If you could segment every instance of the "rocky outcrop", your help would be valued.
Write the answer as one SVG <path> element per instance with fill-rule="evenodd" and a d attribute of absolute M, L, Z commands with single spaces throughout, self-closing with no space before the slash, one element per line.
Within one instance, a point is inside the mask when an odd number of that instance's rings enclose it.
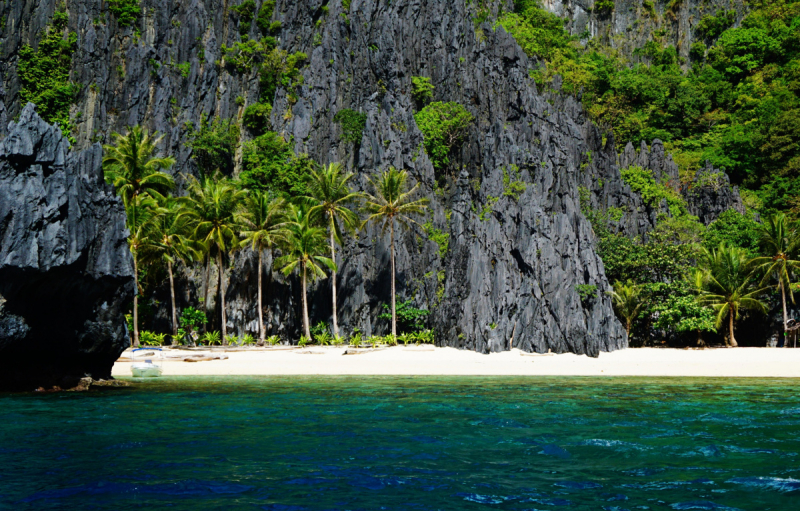
<path fill-rule="evenodd" d="M 697 172 L 691 183 L 682 185 L 681 191 L 688 204 L 688 209 L 691 214 L 697 216 L 700 221 L 707 225 L 713 221 L 726 210 L 733 209 L 744 215 L 746 209 L 736 186 L 732 186 L 728 176 L 723 169 L 715 169 L 708 161 L 705 167 Z"/>
<path fill-rule="evenodd" d="M 8 134 L 0 143 L 0 388 L 72 387 L 81 377 L 108 378 L 114 361 L 129 344 L 124 317 L 125 306 L 133 297 L 132 259 L 127 246 L 124 208 L 103 180 L 100 145 L 96 144 L 80 152 L 71 152 L 58 126 L 45 123 L 36 113 L 31 103 L 22 110 L 18 122 L 9 124 Z"/>

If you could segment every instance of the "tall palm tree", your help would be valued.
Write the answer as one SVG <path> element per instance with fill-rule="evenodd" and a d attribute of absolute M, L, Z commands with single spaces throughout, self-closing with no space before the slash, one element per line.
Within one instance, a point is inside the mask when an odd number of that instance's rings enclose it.
<path fill-rule="evenodd" d="M 236 220 L 236 214 L 246 196 L 245 192 L 236 188 L 226 179 L 205 178 L 202 183 L 192 176 L 189 176 L 188 196 L 180 198 L 185 208 L 184 215 L 192 227 L 192 238 L 205 246 L 207 250 L 216 252 L 217 264 L 219 271 L 219 296 L 221 307 L 221 326 L 223 341 L 227 335 L 223 255 L 239 248 L 238 227 Z"/>
<path fill-rule="evenodd" d="M 265 344 L 265 331 L 263 321 L 262 282 L 262 257 L 264 250 L 271 250 L 276 244 L 285 241 L 287 234 L 287 222 L 286 218 L 287 206 L 284 200 L 263 192 L 253 192 L 246 200 L 239 217 L 242 229 L 243 243 L 249 243 L 258 254 L 258 312 L 260 340 L 259 344 Z"/>
<path fill-rule="evenodd" d="M 106 181 L 114 186 L 118 195 L 122 197 L 126 207 L 133 198 L 144 193 L 156 192 L 160 194 L 167 194 L 174 186 L 173 177 L 161 171 L 174 165 L 175 159 L 171 157 L 156 157 L 157 146 L 163 138 L 156 133 L 151 137 L 146 130 L 137 125 L 129 128 L 127 136 L 112 132 L 113 145 L 104 145 L 103 169 Z"/>
<path fill-rule="evenodd" d="M 355 232 L 360 222 L 358 215 L 347 207 L 363 196 L 363 194 L 351 191 L 347 183 L 354 177 L 354 173 L 343 173 L 340 163 L 331 163 L 320 171 L 312 171 L 309 185 L 310 193 L 309 198 L 315 205 L 311 208 L 310 213 L 313 217 L 319 217 L 327 224 L 330 240 L 331 261 L 336 261 L 335 242 L 342 243 L 342 231 Z M 333 335 L 338 338 L 339 333 L 337 311 L 336 269 L 332 271 L 332 304 Z"/>
<path fill-rule="evenodd" d="M 126 208 L 127 226 L 130 232 L 128 242 L 134 265 L 134 276 L 136 291 L 133 300 L 133 347 L 139 347 L 138 310 L 138 300 L 140 292 L 138 276 L 142 249 L 147 245 L 148 229 L 152 221 L 160 212 L 157 201 L 148 195 L 138 195 L 132 197 Z"/>
<path fill-rule="evenodd" d="M 791 288 L 791 271 L 800 269 L 800 261 L 795 259 L 800 245 L 800 235 L 796 227 L 792 225 L 784 214 L 777 214 L 767 219 L 763 224 L 758 226 L 759 232 L 759 242 L 763 256 L 753 259 L 752 264 L 759 270 L 764 272 L 763 285 L 772 277 L 777 277 L 778 285 L 781 295 L 782 302 L 784 335 L 786 335 L 788 318 L 786 300 L 787 289 L 791 299 L 794 304 L 794 298 Z"/>
<path fill-rule="evenodd" d="M 630 332 L 634 321 L 638 315 L 644 303 L 641 297 L 641 288 L 630 280 L 625 281 L 627 282 L 616 281 L 611 292 L 613 303 L 618 313 L 622 316 L 626 323 L 626 333 L 630 338 Z"/>
<path fill-rule="evenodd" d="M 395 219 L 401 228 L 409 229 L 411 223 L 416 223 L 409 215 L 420 214 L 427 207 L 428 199 L 422 199 L 412 200 L 419 186 L 419 182 L 408 191 L 408 173 L 404 170 L 400 170 L 390 167 L 387 171 L 383 172 L 376 181 L 369 179 L 370 183 L 375 191 L 375 195 L 367 195 L 367 202 L 364 209 L 370 214 L 364 223 L 370 222 L 382 224 L 382 235 L 389 228 L 391 235 L 390 249 L 391 269 L 391 300 L 392 322 L 392 335 L 396 338 L 395 253 L 394 247 L 395 237 Z"/>
<path fill-rule="evenodd" d="M 171 318 L 173 337 L 173 341 L 177 339 L 177 332 L 178 328 L 173 269 L 173 265 L 178 261 L 187 262 L 196 260 L 201 257 L 202 252 L 199 246 L 191 240 L 191 231 L 187 217 L 181 214 L 182 209 L 177 199 L 166 197 L 161 199 L 159 211 L 153 218 L 146 230 L 146 237 L 143 249 L 143 261 L 166 263 L 170 285 L 171 307 Z"/>
<path fill-rule="evenodd" d="M 754 273 L 748 259 L 746 251 L 737 247 L 730 247 L 723 243 L 716 249 L 704 252 L 705 276 L 703 284 L 703 288 L 698 297 L 698 302 L 703 305 L 710 305 L 716 312 L 716 327 L 720 328 L 727 316 L 729 328 L 729 345 L 733 347 L 738 346 L 734 334 L 734 325 L 741 309 L 748 309 L 766 311 L 766 306 L 757 298 L 765 289 L 754 285 Z"/>
<path fill-rule="evenodd" d="M 315 226 L 306 206 L 291 207 L 290 218 L 291 218 L 285 245 L 286 254 L 276 262 L 281 271 L 287 276 L 299 268 L 302 285 L 302 306 L 304 335 L 307 339 L 311 339 L 306 291 L 307 287 L 307 280 L 322 279 L 327 277 L 320 265 L 327 266 L 330 270 L 335 271 L 336 267 L 332 260 L 322 255 L 327 249 L 325 229 Z"/>

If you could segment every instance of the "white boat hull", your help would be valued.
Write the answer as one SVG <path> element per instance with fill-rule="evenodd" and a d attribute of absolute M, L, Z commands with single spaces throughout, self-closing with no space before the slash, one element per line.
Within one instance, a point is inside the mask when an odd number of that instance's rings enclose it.
<path fill-rule="evenodd" d="M 162 373 L 162 369 L 158 366 L 154 364 L 150 363 L 134 363 L 131 367 L 132 375 L 135 377 L 140 377 L 144 378 L 149 377 L 160 377 Z"/>

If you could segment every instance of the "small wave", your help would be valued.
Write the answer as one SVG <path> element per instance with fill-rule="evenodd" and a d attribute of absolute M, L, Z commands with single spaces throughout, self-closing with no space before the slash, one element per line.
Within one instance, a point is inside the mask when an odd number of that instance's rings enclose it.
<path fill-rule="evenodd" d="M 544 505 L 562 507 L 568 507 L 574 505 L 570 500 L 558 498 L 548 498 L 546 499 L 530 499 L 530 502 Z"/>
<path fill-rule="evenodd" d="M 761 477 L 736 477 L 726 481 L 735 484 L 740 484 L 746 486 L 753 487 L 776 490 L 784 493 L 800 491 L 800 480 L 791 478 Z"/>
<path fill-rule="evenodd" d="M 504 502 L 516 499 L 518 497 L 510 496 L 484 495 L 473 493 L 457 493 L 456 496 L 461 498 L 466 501 L 482 504 L 500 504 Z"/>
<path fill-rule="evenodd" d="M 594 489 L 601 488 L 602 484 L 591 482 L 562 481 L 554 483 L 554 486 L 570 489 L 579 490 L 590 489 Z"/>
<path fill-rule="evenodd" d="M 726 506 L 707 501 L 693 501 L 691 502 L 676 503 L 669 506 L 673 509 L 680 510 L 697 510 L 720 511 L 743 511 L 740 509 Z"/>
<path fill-rule="evenodd" d="M 792 408 L 783 410 L 780 413 L 783 415 L 800 415 L 800 407 L 796 408 Z"/>
<path fill-rule="evenodd" d="M 611 447 L 637 450 L 641 451 L 648 450 L 648 448 L 638 444 L 616 440 L 596 439 L 590 439 L 582 442 L 578 445 L 605 447 Z"/>

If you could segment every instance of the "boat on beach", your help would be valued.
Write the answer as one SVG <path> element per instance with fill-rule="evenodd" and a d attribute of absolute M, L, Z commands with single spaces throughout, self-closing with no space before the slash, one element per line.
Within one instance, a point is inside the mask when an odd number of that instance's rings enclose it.
<path fill-rule="evenodd" d="M 131 370 L 133 377 L 141 378 L 160 377 L 162 374 L 162 367 L 163 353 L 161 349 L 157 348 L 139 348 L 133 350 L 132 354 L 133 362 L 131 366 Z M 144 358 L 138 362 L 136 359 L 137 352 L 149 352 L 147 353 L 138 353 L 143 356 L 154 356 L 158 351 L 158 363 L 154 363 L 152 358 Z"/>

